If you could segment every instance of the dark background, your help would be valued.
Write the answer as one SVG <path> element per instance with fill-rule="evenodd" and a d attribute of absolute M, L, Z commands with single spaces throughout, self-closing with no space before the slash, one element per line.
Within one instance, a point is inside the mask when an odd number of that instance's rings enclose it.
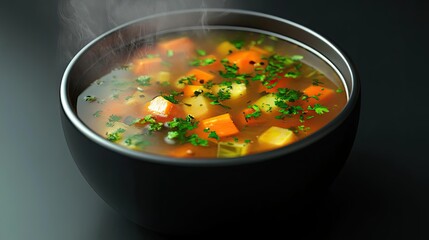
<path fill-rule="evenodd" d="M 303 228 L 303 236 L 310 234 L 312 239 L 429 239 L 429 156 L 428 104 L 429 86 L 428 68 L 429 60 L 429 1 L 407 0 L 357 1 L 294 1 L 226 1 L 225 6 L 259 11 L 289 19 L 315 30 L 335 43 L 349 55 L 356 65 L 362 79 L 362 111 L 359 129 L 354 148 L 342 172 L 319 207 L 312 214 L 308 214 L 309 225 Z M 2 2 L 0 12 L 0 138 L 0 240 L 42 239 L 46 240 L 57 239 L 164 239 L 137 226 L 117 214 L 99 198 L 82 177 L 70 155 L 63 136 L 59 116 L 59 90 L 60 80 L 68 60 L 58 42 L 62 27 L 58 15 L 58 2 L 49 0 L 19 1 Z"/>

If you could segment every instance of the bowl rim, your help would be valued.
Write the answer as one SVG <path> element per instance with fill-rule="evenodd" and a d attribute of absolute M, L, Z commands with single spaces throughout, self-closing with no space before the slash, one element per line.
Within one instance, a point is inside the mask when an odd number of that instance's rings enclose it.
<path fill-rule="evenodd" d="M 164 12 L 147 16 L 125 23 L 102 34 L 84 46 L 71 60 L 65 70 L 60 85 L 60 105 L 63 112 L 72 125 L 79 131 L 89 139 L 102 147 L 134 159 L 159 164 L 174 165 L 179 166 L 218 167 L 236 165 L 249 164 L 276 158 L 296 152 L 320 140 L 341 125 L 352 112 L 358 102 L 360 94 L 360 81 L 355 69 L 354 65 L 343 51 L 341 50 L 329 40 L 312 30 L 304 26 L 286 19 L 264 13 L 239 9 L 217 8 L 197 8 L 193 9 L 180 10 Z M 121 29 L 134 24 L 156 18 L 176 14 L 203 13 L 205 12 L 225 14 L 243 14 L 275 20 L 292 26 L 308 33 L 312 35 L 329 46 L 341 59 L 344 62 L 351 77 L 351 90 L 349 94 L 349 98 L 343 110 L 330 122 L 314 133 L 294 143 L 281 148 L 240 157 L 230 158 L 177 158 L 131 150 L 108 141 L 93 131 L 82 122 L 72 108 L 69 102 L 68 85 L 68 78 L 72 68 L 82 55 L 90 48 L 103 38 Z"/>

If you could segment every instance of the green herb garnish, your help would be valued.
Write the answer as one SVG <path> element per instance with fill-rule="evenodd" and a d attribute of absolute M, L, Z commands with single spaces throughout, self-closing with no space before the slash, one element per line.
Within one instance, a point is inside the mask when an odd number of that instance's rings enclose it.
<path fill-rule="evenodd" d="M 254 112 L 253 113 L 247 114 L 246 113 L 245 118 L 246 120 L 250 118 L 256 118 L 261 116 L 261 111 L 259 107 L 255 104 L 248 107 L 254 110 Z"/>
<path fill-rule="evenodd" d="M 150 83 L 151 77 L 147 75 L 142 75 L 144 76 L 139 76 L 136 80 L 137 83 L 141 86 L 148 86 L 152 85 Z"/>
<path fill-rule="evenodd" d="M 199 49 L 196 50 L 196 51 L 199 56 L 205 56 L 206 55 L 206 51 Z"/>
<path fill-rule="evenodd" d="M 94 114 L 93 112 L 93 116 L 97 118 L 101 116 L 102 111 L 100 110 L 96 111 Z"/>
<path fill-rule="evenodd" d="M 204 139 L 202 139 L 196 134 L 188 135 L 188 132 L 198 127 L 198 122 L 190 115 L 188 115 L 185 119 L 179 118 L 174 118 L 173 121 L 167 122 L 167 125 L 170 129 L 167 134 L 167 138 L 171 139 L 175 139 L 179 141 L 181 143 L 190 143 L 196 146 L 208 146 L 208 141 Z"/>
<path fill-rule="evenodd" d="M 113 127 L 115 122 L 117 122 L 121 120 L 123 118 L 120 116 L 116 115 L 113 115 L 109 116 L 108 122 L 106 124 L 107 127 Z"/>
<path fill-rule="evenodd" d="M 215 131 L 210 131 L 209 136 L 208 134 L 208 138 L 212 138 L 218 140 L 218 142 L 220 138 L 219 137 Z"/>
<path fill-rule="evenodd" d="M 121 139 L 122 137 L 122 133 L 126 132 L 124 131 L 126 130 L 122 128 L 118 128 L 117 130 L 111 133 L 107 134 L 107 140 L 112 141 L 110 142 L 115 142 Z"/>
<path fill-rule="evenodd" d="M 312 110 L 316 112 L 317 114 L 321 115 L 325 113 L 328 113 L 329 111 L 330 110 L 326 107 L 319 104 L 315 104 L 314 107 L 308 106 L 307 108 L 308 110 Z"/>
<path fill-rule="evenodd" d="M 179 101 L 175 99 L 175 97 L 181 94 L 182 94 L 182 92 L 172 91 L 171 90 L 170 94 L 166 95 L 162 95 L 163 98 L 171 102 L 172 103 L 176 104 L 180 102 Z"/>
<path fill-rule="evenodd" d="M 85 96 L 84 99 L 86 102 L 95 102 L 97 99 L 97 97 L 93 96 Z"/>
<path fill-rule="evenodd" d="M 167 50 L 167 56 L 169 57 L 173 57 L 174 55 L 174 51 L 172 50 Z"/>

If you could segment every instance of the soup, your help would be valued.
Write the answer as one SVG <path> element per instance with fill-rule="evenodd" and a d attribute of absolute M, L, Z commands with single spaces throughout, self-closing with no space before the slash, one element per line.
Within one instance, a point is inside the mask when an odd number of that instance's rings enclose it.
<path fill-rule="evenodd" d="M 308 136 L 320 129 L 340 113 L 347 101 L 347 94 L 340 78 L 328 64 L 309 51 L 290 42 L 260 33 L 232 30 L 195 31 L 165 34 L 152 41 L 147 41 L 133 52 L 130 61 L 120 67 L 113 69 L 106 75 L 94 81 L 79 97 L 77 107 L 78 116 L 91 129 L 110 141 L 133 150 L 179 158 L 227 158 L 244 156 L 284 147 Z"/>

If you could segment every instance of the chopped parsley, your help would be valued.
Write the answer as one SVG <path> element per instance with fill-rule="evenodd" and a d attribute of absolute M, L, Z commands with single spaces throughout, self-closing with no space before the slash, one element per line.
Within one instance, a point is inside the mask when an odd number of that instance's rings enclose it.
<path fill-rule="evenodd" d="M 121 139 L 122 137 L 122 135 L 125 131 L 126 130 L 122 128 L 118 128 L 117 130 L 111 133 L 108 133 L 107 136 L 107 140 L 112 141 L 110 142 L 115 142 Z"/>
<path fill-rule="evenodd" d="M 214 131 L 210 131 L 209 136 L 208 134 L 208 138 L 212 138 L 218 140 L 219 142 L 220 139 L 216 132 Z"/>
<path fill-rule="evenodd" d="M 192 83 L 197 80 L 195 76 L 196 75 L 189 75 L 191 76 L 186 76 L 179 79 L 178 82 L 178 83 L 183 84 L 190 85 L 194 84 Z"/>
<path fill-rule="evenodd" d="M 149 143 L 145 138 L 144 134 L 133 134 L 135 135 L 128 136 L 124 141 L 125 144 L 130 147 L 134 147 L 142 149 L 147 146 L 150 145 L 150 141 Z"/>
<path fill-rule="evenodd" d="M 171 139 L 175 139 L 179 141 L 181 143 L 190 143 L 196 146 L 208 146 L 208 141 L 204 139 L 202 139 L 196 134 L 188 135 L 188 132 L 198 127 L 198 122 L 190 115 L 188 115 L 185 119 L 179 118 L 175 118 L 171 121 L 166 123 L 169 128 L 170 128 L 167 134 L 167 138 Z"/>
<path fill-rule="evenodd" d="M 143 76 L 139 76 L 136 80 L 137 83 L 141 86 L 148 86 L 152 85 L 150 83 L 151 77 L 147 75 L 141 75 Z"/>
<path fill-rule="evenodd" d="M 107 127 L 113 127 L 116 121 L 117 122 L 119 121 L 123 118 L 120 116 L 116 115 L 113 115 L 109 116 L 108 122 L 106 124 Z"/>
<path fill-rule="evenodd" d="M 101 116 L 102 111 L 100 110 L 99 110 L 95 112 L 94 111 L 93 116 L 97 118 Z"/>
<path fill-rule="evenodd" d="M 232 40 L 234 41 L 229 41 L 236 47 L 234 48 L 241 49 L 244 45 L 244 41 L 242 40 Z"/>
<path fill-rule="evenodd" d="M 138 124 L 145 125 L 143 124 L 148 124 L 149 135 L 150 134 L 151 134 L 155 131 L 159 131 L 162 129 L 163 123 L 159 122 L 158 122 L 154 119 L 152 115 L 147 115 L 143 118 L 138 118 L 131 122 L 130 125 Z"/>
<path fill-rule="evenodd" d="M 230 99 L 231 97 L 230 89 L 226 88 L 220 88 L 217 94 L 218 95 L 208 92 L 204 93 L 203 97 L 204 96 L 210 99 L 211 100 L 210 104 L 215 105 L 219 105 L 225 108 L 230 109 L 230 107 L 222 104 L 221 102 L 225 100 Z"/>
<path fill-rule="evenodd" d="M 212 80 L 208 81 L 207 82 L 203 84 L 203 87 L 207 89 L 211 89 L 212 88 L 214 84 Z"/>
<path fill-rule="evenodd" d="M 299 114 L 299 112 L 305 110 L 300 106 L 296 106 L 288 104 L 291 102 L 294 102 L 300 99 L 303 93 L 299 91 L 291 89 L 285 88 L 279 88 L 277 93 L 276 94 L 275 105 L 279 108 L 278 112 L 279 110 L 280 115 L 276 116 L 277 119 L 283 119 L 288 116 Z"/>
<path fill-rule="evenodd" d="M 284 77 L 291 78 L 296 78 L 300 76 L 301 74 L 301 72 L 295 71 L 288 71 L 284 76 Z"/>
<path fill-rule="evenodd" d="M 336 88 L 336 93 L 342 93 L 344 91 L 340 88 L 338 88 L 337 90 Z"/>
<path fill-rule="evenodd" d="M 182 94 L 182 92 L 172 91 L 171 90 L 170 94 L 166 95 L 162 95 L 163 98 L 171 102 L 171 103 L 178 104 L 179 102 L 179 101 L 175 99 L 175 97 L 181 94 Z"/>
<path fill-rule="evenodd" d="M 328 113 L 329 111 L 330 110 L 326 107 L 319 104 L 315 104 L 314 107 L 308 106 L 307 108 L 308 110 L 312 110 L 316 112 L 317 114 L 321 115 L 325 113 Z"/>
<path fill-rule="evenodd" d="M 167 56 L 169 57 L 173 57 L 174 55 L 174 51 L 172 50 L 167 50 Z"/>
<path fill-rule="evenodd" d="M 259 107 L 255 104 L 248 107 L 254 110 L 254 112 L 252 113 L 247 114 L 246 113 L 245 118 L 247 122 L 247 119 L 260 117 L 261 115 L 261 111 Z"/>
<path fill-rule="evenodd" d="M 189 62 L 189 65 L 194 66 L 206 66 L 212 64 L 216 62 L 216 59 L 214 58 L 208 58 L 204 59 L 195 59 Z"/>
<path fill-rule="evenodd" d="M 196 50 L 196 51 L 199 56 L 205 56 L 206 55 L 206 51 L 199 49 Z"/>
<path fill-rule="evenodd" d="M 313 79 L 312 81 L 312 85 L 317 86 L 322 85 L 320 84 L 324 84 L 324 83 L 317 79 Z"/>
<path fill-rule="evenodd" d="M 85 96 L 84 99 L 86 102 L 95 102 L 97 99 L 97 97 L 93 96 Z"/>
<path fill-rule="evenodd" d="M 223 64 L 225 71 L 219 71 L 220 76 L 227 79 L 232 79 L 247 80 L 245 79 L 250 77 L 250 75 L 248 74 L 238 74 L 238 67 L 235 63 L 231 65 L 227 59 L 224 59 L 220 62 Z"/>

